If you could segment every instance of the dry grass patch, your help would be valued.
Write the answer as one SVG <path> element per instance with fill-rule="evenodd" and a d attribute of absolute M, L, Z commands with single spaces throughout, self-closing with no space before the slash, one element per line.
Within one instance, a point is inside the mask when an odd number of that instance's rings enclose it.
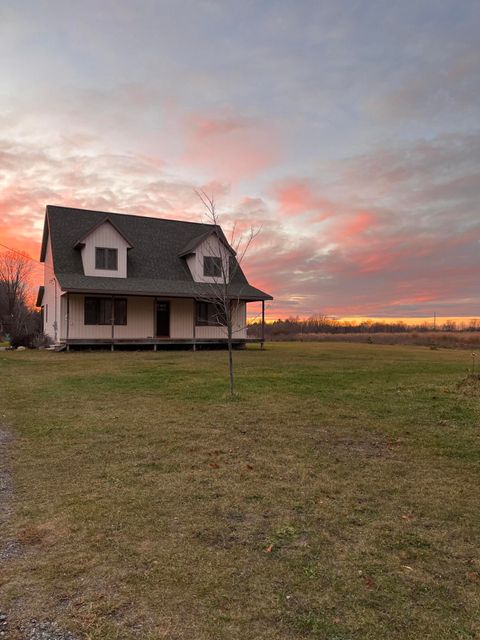
<path fill-rule="evenodd" d="M 457 384 L 457 389 L 462 393 L 467 396 L 480 396 L 480 374 L 476 374 L 470 373 L 462 380 Z"/>

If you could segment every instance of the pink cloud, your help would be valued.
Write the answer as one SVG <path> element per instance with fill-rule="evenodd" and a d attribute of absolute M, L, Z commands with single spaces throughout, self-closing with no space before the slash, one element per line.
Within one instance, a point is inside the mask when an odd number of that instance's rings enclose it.
<path fill-rule="evenodd" d="M 344 249 L 348 247 L 352 250 L 370 244 L 374 236 L 379 234 L 380 222 L 379 215 L 370 211 L 355 211 L 349 212 L 347 211 L 338 215 L 327 228 L 323 230 L 323 235 L 330 242 L 340 246 Z M 343 209 L 339 207 L 340 212 Z"/>
<path fill-rule="evenodd" d="M 376 216 L 369 212 L 365 211 L 356 213 L 345 225 L 342 230 L 343 237 L 357 236 L 372 228 L 377 221 Z"/>
<path fill-rule="evenodd" d="M 312 186 L 307 180 L 289 179 L 274 186 L 274 196 L 278 203 L 279 210 L 282 215 L 289 216 L 294 216 L 306 213 L 316 213 L 318 216 L 317 220 L 320 221 L 332 215 L 334 211 L 332 203 L 328 200 L 317 195 Z"/>
<path fill-rule="evenodd" d="M 203 171 L 207 170 L 215 179 L 235 182 L 248 176 L 257 175 L 277 162 L 280 156 L 278 140 L 271 127 L 259 122 L 239 117 L 208 116 L 199 114 L 188 117 L 185 123 L 185 151 L 182 161 L 188 165 L 194 165 Z"/>

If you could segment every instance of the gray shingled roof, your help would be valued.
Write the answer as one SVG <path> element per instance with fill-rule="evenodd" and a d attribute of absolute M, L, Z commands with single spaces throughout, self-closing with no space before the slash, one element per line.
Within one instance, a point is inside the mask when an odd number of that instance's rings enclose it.
<path fill-rule="evenodd" d="M 54 269 L 62 289 L 66 291 L 115 293 L 122 294 L 167 295 L 177 297 L 207 296 L 211 287 L 193 281 L 185 259 L 179 255 L 189 246 L 195 246 L 198 239 L 212 232 L 213 225 L 122 214 L 94 211 L 47 205 L 41 260 L 45 257 L 46 246 L 49 232 L 51 237 Z M 84 276 L 80 251 L 73 246 L 93 228 L 106 219 L 110 219 L 121 233 L 130 239 L 133 246 L 127 253 L 127 278 Z M 270 295 L 250 285 L 239 267 L 230 288 L 232 297 L 254 300 L 271 299 Z"/>

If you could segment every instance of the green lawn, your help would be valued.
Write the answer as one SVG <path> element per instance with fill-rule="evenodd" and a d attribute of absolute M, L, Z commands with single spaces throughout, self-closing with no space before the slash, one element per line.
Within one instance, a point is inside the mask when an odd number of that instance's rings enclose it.
<path fill-rule="evenodd" d="M 13 452 L 16 511 L 2 535 L 19 539 L 23 552 L 0 565 L 0 604 L 13 620 L 52 618 L 87 639 L 254 640 L 317 638 L 326 640 L 480 639 L 480 382 L 476 377 L 464 382 L 471 357 L 468 351 L 432 350 L 419 347 L 285 342 L 235 353 L 238 397 L 229 400 L 225 352 L 29 352 L 0 352 L 1 418 L 16 435 Z"/>

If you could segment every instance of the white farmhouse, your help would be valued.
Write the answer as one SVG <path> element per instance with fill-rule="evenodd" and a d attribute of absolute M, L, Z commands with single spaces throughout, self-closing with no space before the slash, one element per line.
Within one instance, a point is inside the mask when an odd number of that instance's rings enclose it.
<path fill-rule="evenodd" d="M 226 283 L 234 320 L 234 343 L 241 347 L 248 341 L 246 327 L 246 306 L 248 302 L 261 301 L 264 321 L 264 302 L 272 297 L 250 285 L 236 260 L 235 253 L 218 226 L 207 224 L 87 210 L 47 205 L 40 261 L 45 262 L 45 278 L 37 299 L 37 306 L 42 307 L 44 331 L 59 346 L 104 344 L 112 347 L 118 344 L 147 344 L 155 347 L 167 344 L 187 344 L 196 345 L 226 342 L 226 331 L 212 297 L 212 289 L 222 278 Z"/>

